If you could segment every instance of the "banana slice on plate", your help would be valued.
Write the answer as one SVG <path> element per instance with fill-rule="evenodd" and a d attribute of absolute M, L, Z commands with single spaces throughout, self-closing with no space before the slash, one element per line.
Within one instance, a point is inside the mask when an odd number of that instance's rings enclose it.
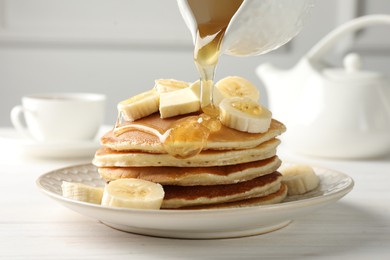
<path fill-rule="evenodd" d="M 152 89 L 152 90 L 147 91 L 132 97 L 126 100 L 119 102 L 117 108 L 119 113 L 121 113 L 124 119 L 131 122 L 143 117 L 147 116 L 158 111 L 159 107 L 159 103 L 160 95 L 156 90 Z"/>
<path fill-rule="evenodd" d="M 96 187 L 90 186 L 80 183 L 69 182 L 63 181 L 61 186 L 62 190 L 62 193 L 64 197 L 80 201 L 92 203 L 97 204 L 101 204 L 104 188 L 100 187 Z"/>
<path fill-rule="evenodd" d="M 236 97 L 247 97 L 252 99 L 257 102 L 260 97 L 259 91 L 256 86 L 249 81 L 241 77 L 237 76 L 230 76 L 222 79 L 218 81 L 215 85 L 214 95 L 213 100 L 214 104 L 217 105 L 225 98 Z"/>
<path fill-rule="evenodd" d="M 262 106 L 252 99 L 247 97 L 234 97 L 230 98 L 226 98 L 221 102 L 219 106 L 220 110 L 220 120 L 222 124 L 226 126 L 240 131 L 252 133 L 262 133 L 266 132 L 269 128 L 271 123 L 272 118 L 272 114 L 269 110 Z"/>
<path fill-rule="evenodd" d="M 317 188 L 320 182 L 319 177 L 315 173 L 312 167 L 305 165 L 293 165 L 280 170 L 283 176 L 282 178 L 282 182 L 287 185 L 288 189 L 288 195 L 298 195 L 306 193 Z"/>
<path fill-rule="evenodd" d="M 126 178 L 124 179 L 119 179 L 112 181 L 108 184 L 107 184 L 103 194 L 102 203 L 100 203 L 104 206 L 108 206 L 125 208 L 140 209 L 160 209 L 163 199 L 165 194 L 162 186 L 156 183 L 139 179 L 131 178 Z"/>
<path fill-rule="evenodd" d="M 186 88 L 190 86 L 190 84 L 189 82 L 181 81 L 173 79 L 157 79 L 159 80 L 155 80 L 155 84 L 154 88 L 157 92 L 162 93 L 169 92 L 181 89 Z"/>

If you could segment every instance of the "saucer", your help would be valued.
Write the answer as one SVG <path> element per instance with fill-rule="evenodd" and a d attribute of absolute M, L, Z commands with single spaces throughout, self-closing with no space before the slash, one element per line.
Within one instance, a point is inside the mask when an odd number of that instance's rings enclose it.
<path fill-rule="evenodd" d="M 99 140 L 100 137 L 112 127 L 109 126 L 101 126 L 95 139 L 83 141 L 68 141 L 64 142 L 60 141 L 40 142 L 24 136 L 19 133 L 14 129 L 8 129 L 0 133 L 0 141 L 5 142 L 8 146 L 13 148 L 22 155 L 25 156 L 39 158 L 55 159 L 66 158 L 76 158 L 93 157 L 97 149 L 101 146 Z"/>

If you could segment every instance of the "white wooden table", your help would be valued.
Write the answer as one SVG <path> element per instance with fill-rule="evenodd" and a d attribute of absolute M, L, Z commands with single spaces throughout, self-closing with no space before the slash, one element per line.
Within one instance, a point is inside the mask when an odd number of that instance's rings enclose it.
<path fill-rule="evenodd" d="M 35 181 L 42 174 L 57 168 L 88 162 L 90 158 L 74 160 L 46 160 L 21 157 L 16 150 L 0 141 L 0 259 L 270 259 L 390 259 L 390 156 L 368 160 L 325 160 L 309 158 L 291 154 L 280 148 L 279 155 L 284 160 L 306 163 L 343 172 L 351 176 L 355 182 L 355 186 L 351 193 L 339 201 L 312 214 L 297 219 L 287 227 L 271 233 L 244 238 L 213 240 L 184 240 L 149 237 L 114 230 L 92 219 L 71 211 L 42 194 L 36 186 Z"/>

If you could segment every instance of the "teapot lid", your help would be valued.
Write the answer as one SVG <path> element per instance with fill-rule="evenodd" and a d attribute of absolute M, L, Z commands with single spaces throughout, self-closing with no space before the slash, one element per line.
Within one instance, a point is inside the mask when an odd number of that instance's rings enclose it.
<path fill-rule="evenodd" d="M 383 75 L 377 72 L 371 71 L 364 71 L 360 70 L 362 66 L 361 58 L 357 53 L 352 53 L 345 56 L 343 62 L 345 68 L 329 69 L 323 69 L 323 75 L 332 80 L 335 80 L 339 82 L 348 83 L 357 82 L 361 84 L 369 83 L 373 83 L 376 81 L 380 81 L 384 79 Z"/>

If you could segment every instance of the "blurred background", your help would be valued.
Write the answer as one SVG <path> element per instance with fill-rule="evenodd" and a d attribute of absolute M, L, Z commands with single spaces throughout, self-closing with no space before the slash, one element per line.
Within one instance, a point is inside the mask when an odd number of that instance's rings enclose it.
<path fill-rule="evenodd" d="M 14 105 L 19 104 L 21 95 L 44 92 L 94 92 L 106 94 L 108 98 L 105 121 L 106 124 L 114 124 L 116 117 L 116 103 L 122 100 L 153 87 L 155 78 L 172 78 L 188 81 L 194 81 L 198 78 L 192 55 L 193 46 L 191 36 L 184 23 L 174 0 L 0 0 L 0 126 L 11 126 L 9 112 Z M 287 45 L 271 53 L 256 57 L 242 58 L 222 56 L 216 74 L 216 80 L 231 75 L 243 76 L 259 86 L 261 93 L 261 101 L 267 106 L 267 99 L 265 91 L 255 72 L 256 67 L 265 62 L 270 62 L 281 68 L 291 68 L 315 44 L 334 28 L 350 19 L 367 14 L 390 14 L 390 1 L 386 0 L 317 0 L 311 16 L 301 33 Z M 362 55 L 365 69 L 379 71 L 390 77 L 390 28 L 383 26 L 376 26 L 344 38 L 327 58 L 330 63 L 337 67 L 342 66 L 342 57 L 349 52 L 356 52 Z"/>

